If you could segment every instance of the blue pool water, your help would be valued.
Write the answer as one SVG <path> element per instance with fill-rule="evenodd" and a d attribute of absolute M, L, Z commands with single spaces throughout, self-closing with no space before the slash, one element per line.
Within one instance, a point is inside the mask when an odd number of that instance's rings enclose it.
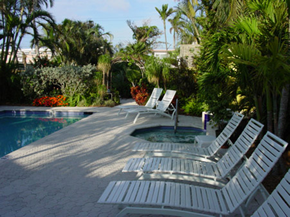
<path fill-rule="evenodd" d="M 20 111 L 4 111 L 0 113 L 0 157 L 7 155 L 7 154 L 16 150 L 33 142 L 67 126 L 89 115 L 89 113 L 77 112 L 56 112 L 53 114 L 49 112 L 42 112 Z"/>
<path fill-rule="evenodd" d="M 189 127 L 178 127 L 176 133 L 174 133 L 174 128 L 172 127 L 150 127 L 152 128 L 147 128 L 139 129 L 135 130 L 131 135 L 132 136 L 144 139 L 145 140 L 152 142 L 159 142 L 180 143 L 194 143 L 195 140 L 195 136 L 200 135 L 205 135 L 206 133 L 205 131 L 197 128 Z"/>

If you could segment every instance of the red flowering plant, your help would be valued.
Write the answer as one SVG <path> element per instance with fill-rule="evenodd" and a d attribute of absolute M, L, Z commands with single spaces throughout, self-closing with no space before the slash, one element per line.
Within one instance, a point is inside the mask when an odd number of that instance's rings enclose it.
<path fill-rule="evenodd" d="M 136 87 L 131 87 L 131 91 L 130 92 L 133 99 L 135 99 L 137 94 L 140 92 L 140 86 L 134 86 Z"/>
<path fill-rule="evenodd" d="M 149 95 L 147 91 L 147 89 L 146 85 L 142 84 L 141 88 L 140 86 L 131 87 L 131 94 L 133 99 L 135 99 L 136 103 L 139 105 L 145 105 Z"/>
<path fill-rule="evenodd" d="M 135 98 L 135 102 L 136 101 L 138 105 L 145 105 L 149 95 L 146 91 L 146 93 L 143 93 L 141 92 L 137 94 Z"/>
<path fill-rule="evenodd" d="M 66 97 L 62 96 L 64 95 L 59 95 L 56 97 L 51 97 L 45 96 L 40 98 L 36 98 L 33 102 L 33 106 L 41 106 L 52 107 L 63 106 L 67 106 L 68 104 L 69 103 L 65 103 Z"/>

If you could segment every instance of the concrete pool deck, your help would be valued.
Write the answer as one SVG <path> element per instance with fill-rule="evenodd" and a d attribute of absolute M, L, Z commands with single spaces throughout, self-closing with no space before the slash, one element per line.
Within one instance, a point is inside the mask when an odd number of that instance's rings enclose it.
<path fill-rule="evenodd" d="M 20 149 L 15 151 L 0 159 L 0 217 L 27 216 L 39 216 L 43 217 L 54 216 L 115 216 L 119 211 L 118 206 L 98 204 L 97 201 L 110 181 L 117 180 L 136 180 L 136 173 L 122 173 L 122 170 L 128 159 L 135 157 L 141 157 L 145 154 L 131 151 L 135 143 L 144 140 L 129 136 L 135 130 L 133 129 L 154 126 L 173 126 L 173 121 L 166 117 L 158 116 L 141 116 L 135 125 L 133 121 L 136 115 L 130 115 L 126 120 L 123 115 L 117 116 L 118 108 L 96 107 L 80 107 L 72 108 L 66 107 L 56 108 L 4 106 L 0 106 L 0 110 L 48 110 L 53 109 L 65 111 L 76 111 L 95 112 L 94 114 Z M 179 126 L 188 126 L 202 128 L 202 122 L 200 117 L 179 116 Z M 250 209 L 255 209 L 257 205 L 255 200 Z M 235 214 L 231 216 L 240 216 Z"/>

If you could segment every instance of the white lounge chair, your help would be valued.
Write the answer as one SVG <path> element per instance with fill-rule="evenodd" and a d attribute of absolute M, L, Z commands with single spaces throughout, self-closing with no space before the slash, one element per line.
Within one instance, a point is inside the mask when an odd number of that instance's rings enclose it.
<path fill-rule="evenodd" d="M 132 110 L 128 110 L 127 113 L 126 118 L 128 114 L 133 113 L 137 113 L 137 114 L 133 122 L 135 124 L 138 118 L 141 114 L 158 114 L 169 117 L 170 117 L 172 120 L 176 111 L 175 107 L 171 103 L 174 98 L 176 91 L 174 90 L 167 90 L 165 94 L 162 99 L 162 101 L 158 101 L 157 103 L 157 107 L 154 109 L 145 109 L 147 108 L 140 110 L 141 109 Z M 170 113 L 171 111 L 171 115 Z"/>
<path fill-rule="evenodd" d="M 148 156 L 168 156 L 173 157 L 177 153 L 177 157 L 192 158 L 202 157 L 203 158 L 209 158 L 215 155 L 218 150 L 225 144 L 237 127 L 243 118 L 243 114 L 235 113 L 229 122 L 232 124 L 228 124 L 216 139 L 209 146 L 204 148 L 195 146 L 191 144 L 173 143 L 137 143 L 133 149 L 133 151 L 146 151 Z M 256 121 L 252 121 L 259 127 L 262 124 Z"/>
<path fill-rule="evenodd" d="M 284 177 L 276 188 L 267 199 L 251 216 L 254 217 L 274 217 L 272 216 L 285 217 L 290 216 L 290 170 L 288 170 L 288 171 Z"/>
<path fill-rule="evenodd" d="M 126 206 L 117 216 L 123 216 L 128 213 L 137 214 L 157 214 L 183 216 L 197 216 L 228 215 L 239 209 L 243 216 L 243 206 L 244 202 L 248 199 L 260 188 L 260 184 L 270 171 L 284 151 L 288 144 L 268 131 L 260 143 L 251 156 L 226 185 L 220 189 L 202 187 L 184 183 L 160 181 L 111 181 L 99 199 L 98 203 L 107 204 L 116 204 Z"/>
<path fill-rule="evenodd" d="M 145 105 L 146 106 L 134 105 L 124 105 L 116 106 L 121 110 L 119 110 L 118 114 L 119 116 L 122 111 L 123 110 L 137 109 L 142 108 L 153 108 L 157 105 L 157 101 L 158 101 L 163 90 L 162 88 L 154 88 L 150 96 L 150 97 Z"/>
<path fill-rule="evenodd" d="M 180 158 L 133 158 L 129 160 L 123 170 L 123 172 L 136 172 L 143 173 L 140 179 L 177 179 L 193 181 L 216 185 L 223 185 L 228 180 L 224 180 L 230 172 L 240 161 L 249 149 L 263 129 L 263 124 L 257 124 L 258 122 L 253 119 L 251 119 L 237 140 L 217 162 L 206 162 Z"/>

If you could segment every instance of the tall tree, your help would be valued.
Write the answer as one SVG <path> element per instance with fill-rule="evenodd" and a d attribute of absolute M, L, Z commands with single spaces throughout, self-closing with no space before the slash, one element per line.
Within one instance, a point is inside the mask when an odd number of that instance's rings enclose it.
<path fill-rule="evenodd" d="M 30 0 L 32 1 L 28 1 L 30 10 L 31 12 L 32 13 L 38 10 L 42 10 L 42 6 L 44 5 L 47 7 L 45 8 L 51 7 L 53 6 L 54 0 Z M 33 23 L 33 29 L 34 33 L 33 36 L 34 36 L 32 40 L 31 46 L 33 47 L 33 46 L 35 47 L 36 55 L 39 55 L 39 34 L 37 28 L 38 28 L 36 24 L 36 20 L 34 20 Z"/>
<path fill-rule="evenodd" d="M 13 97 L 13 93 L 16 92 L 13 85 L 15 84 L 13 78 L 15 75 L 11 74 L 14 73 L 17 66 L 18 59 L 17 54 L 21 46 L 22 41 L 25 35 L 31 35 L 36 38 L 39 37 L 39 34 L 35 34 L 33 22 L 35 21 L 36 25 L 43 25 L 46 23 L 51 26 L 55 26 L 55 22 L 51 14 L 43 10 L 39 10 L 32 12 L 31 11 L 32 0 L 2 0 L 0 3 L 0 67 L 0 92 L 3 94 L 0 94 L 0 99 L 10 99 Z"/>
<path fill-rule="evenodd" d="M 191 39 L 192 40 L 187 40 L 186 43 L 190 43 L 193 40 L 197 42 L 198 43 L 200 43 L 200 32 L 197 21 L 196 14 L 196 10 L 200 9 L 196 7 L 198 6 L 198 0 L 184 0 L 178 4 L 177 11 L 182 14 L 181 19 L 184 20 L 183 30 L 182 34 L 187 37 L 189 36 Z"/>
<path fill-rule="evenodd" d="M 51 26 L 55 26 L 55 22 L 51 14 L 47 12 L 42 10 L 38 10 L 31 13 L 30 4 L 33 2 L 31 1 L 7 0 L 3 0 L 0 8 L 1 16 L 0 25 L 2 28 L 2 37 L 0 46 L 2 50 L 1 55 L 1 65 L 2 69 L 8 63 L 12 63 L 16 61 L 17 53 L 21 45 L 22 40 L 24 36 L 28 34 L 33 36 L 38 37 L 39 35 L 34 27 L 34 20 L 37 25 L 44 25 L 44 22 Z M 31 33 L 30 29 L 34 30 Z M 10 55 L 7 53 L 10 52 Z"/>
<path fill-rule="evenodd" d="M 178 33 L 182 31 L 182 25 L 184 25 L 184 23 L 181 19 L 180 21 L 181 15 L 180 13 L 176 13 L 176 14 L 173 19 L 169 19 L 167 20 L 171 23 L 170 34 L 173 30 L 173 49 L 175 49 L 177 36 L 178 36 Z"/>
<path fill-rule="evenodd" d="M 156 26 L 149 26 L 145 23 L 144 22 L 143 26 L 139 27 L 135 25 L 131 21 L 127 21 L 127 23 L 130 28 L 133 32 L 133 40 L 134 38 L 136 42 L 130 43 L 124 48 L 122 48 L 116 53 L 113 61 L 114 63 L 123 61 L 124 62 L 128 62 L 129 66 L 135 64 L 140 69 L 142 76 L 143 79 L 144 75 L 144 68 L 145 62 L 148 57 L 148 55 L 152 54 L 152 50 L 156 43 L 157 38 L 161 34 L 159 30 Z"/>
<path fill-rule="evenodd" d="M 98 58 L 101 55 L 107 53 L 111 55 L 113 54 L 112 46 L 108 40 L 113 36 L 109 33 L 104 31 L 103 27 L 98 24 L 96 24 L 92 21 L 80 22 L 82 21 L 73 21 L 66 18 L 62 23 L 57 26 L 57 28 L 52 29 L 52 28 L 45 31 L 46 35 L 42 39 L 41 46 L 46 46 L 56 53 L 56 54 L 64 63 L 69 64 L 85 65 L 90 63 L 93 64 L 97 64 Z"/>
<path fill-rule="evenodd" d="M 168 4 L 162 5 L 162 8 L 160 9 L 159 10 L 156 6 L 155 8 L 156 10 L 159 14 L 161 19 L 163 20 L 164 32 L 165 39 L 166 51 L 168 50 L 167 38 L 166 33 L 166 22 L 167 18 L 175 11 L 171 8 L 168 8 Z"/>
<path fill-rule="evenodd" d="M 161 33 L 158 28 L 157 26 L 149 26 L 145 23 L 141 26 L 136 26 L 132 21 L 128 20 L 127 19 L 127 23 L 129 27 L 133 32 L 133 39 L 134 39 L 138 42 L 140 42 L 145 43 L 147 48 L 150 49 L 152 49 L 157 42 L 157 39 Z"/>

